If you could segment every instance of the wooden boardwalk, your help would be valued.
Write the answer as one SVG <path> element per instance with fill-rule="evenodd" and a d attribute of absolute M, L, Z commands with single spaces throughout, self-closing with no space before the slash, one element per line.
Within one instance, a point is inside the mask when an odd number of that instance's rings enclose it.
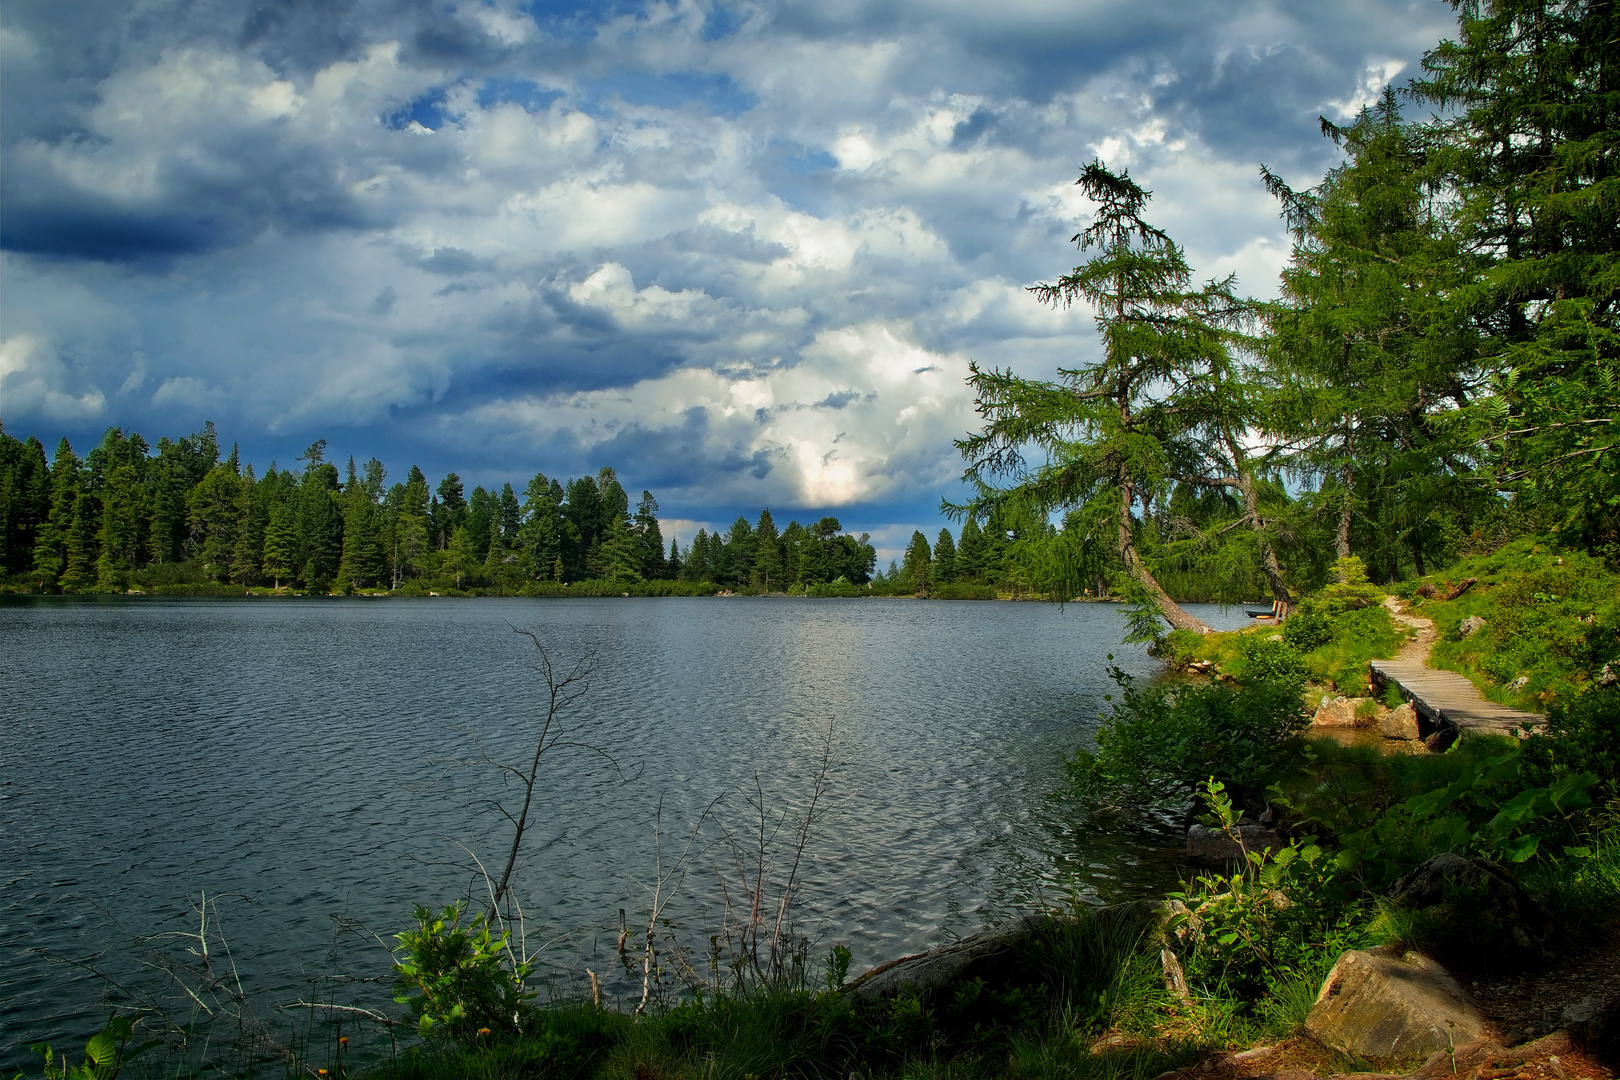
<path fill-rule="evenodd" d="M 1417 635 L 1404 646 L 1395 659 L 1371 661 L 1372 684 L 1375 692 L 1390 684 L 1396 685 L 1404 697 L 1413 703 L 1421 722 L 1429 728 L 1450 730 L 1460 736 L 1470 734 L 1492 734 L 1515 736 L 1526 723 L 1537 728 L 1546 722 L 1544 716 L 1513 709 L 1490 701 L 1483 696 L 1475 685 L 1462 675 L 1429 667 L 1426 661 L 1436 636 L 1432 621 L 1403 614 L 1394 598 L 1387 598 L 1386 604 L 1397 621 L 1418 630 Z"/>

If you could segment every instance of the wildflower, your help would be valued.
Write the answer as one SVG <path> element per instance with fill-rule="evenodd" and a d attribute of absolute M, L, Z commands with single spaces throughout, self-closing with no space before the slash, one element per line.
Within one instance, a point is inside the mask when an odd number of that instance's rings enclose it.
<path fill-rule="evenodd" d="M 487 1027 L 482 1027 L 477 1030 L 477 1034 L 480 1036 L 486 1036 L 491 1034 L 491 1029 Z"/>
<path fill-rule="evenodd" d="M 340 1047 L 347 1047 L 349 1041 L 349 1037 L 340 1037 L 339 1041 Z"/>

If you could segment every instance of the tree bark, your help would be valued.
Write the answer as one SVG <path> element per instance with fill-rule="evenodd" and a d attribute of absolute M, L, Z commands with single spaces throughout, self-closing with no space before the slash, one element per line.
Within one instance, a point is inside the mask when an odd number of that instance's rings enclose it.
<path fill-rule="evenodd" d="M 1184 611 L 1168 595 L 1142 561 L 1136 549 L 1131 529 L 1131 509 L 1134 498 L 1132 484 L 1126 482 L 1121 484 L 1121 496 L 1118 527 L 1118 540 L 1119 552 L 1128 572 L 1143 588 L 1164 617 L 1175 629 L 1191 630 L 1201 635 L 1211 633 L 1212 627 Z"/>
<path fill-rule="evenodd" d="M 1353 466 L 1347 461 L 1342 470 L 1343 493 L 1340 517 L 1336 538 L 1337 558 L 1347 558 L 1350 554 L 1350 530 L 1352 521 L 1354 477 Z"/>
<path fill-rule="evenodd" d="M 1246 468 L 1239 471 L 1244 508 L 1251 528 L 1257 537 L 1260 549 L 1260 565 L 1275 599 L 1281 605 L 1278 611 L 1279 621 L 1285 619 L 1292 606 L 1292 596 L 1285 582 L 1275 553 L 1265 533 L 1265 524 L 1258 511 L 1256 489 L 1252 470 Z"/>

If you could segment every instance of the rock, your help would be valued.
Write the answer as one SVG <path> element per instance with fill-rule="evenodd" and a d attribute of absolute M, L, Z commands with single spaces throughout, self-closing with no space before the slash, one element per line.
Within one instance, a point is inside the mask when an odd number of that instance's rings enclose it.
<path fill-rule="evenodd" d="M 1588 996 L 1563 1010 L 1561 1018 L 1563 1027 L 1577 1045 L 1599 1059 L 1611 1064 L 1620 1062 L 1620 996 L 1612 996 L 1606 999 L 1595 996 Z"/>
<path fill-rule="evenodd" d="M 1338 697 L 1327 696 L 1323 698 L 1312 720 L 1312 725 L 1320 727 L 1358 727 L 1362 723 L 1356 716 L 1356 709 L 1361 702 L 1368 699 L 1360 698 Z"/>
<path fill-rule="evenodd" d="M 1479 1038 L 1486 1022 L 1458 984 L 1438 963 L 1415 952 L 1398 955 L 1392 950 L 1349 951 L 1339 957 L 1306 1020 L 1306 1032 L 1324 1045 L 1366 1058 L 1387 1060 L 1422 1058 Z"/>
<path fill-rule="evenodd" d="M 1521 675 L 1506 684 L 1505 688 L 1510 690 L 1517 691 L 1523 690 L 1527 686 L 1529 681 L 1528 676 Z"/>
<path fill-rule="evenodd" d="M 1459 630 L 1461 637 L 1466 638 L 1486 627 L 1486 620 L 1478 616 L 1469 616 L 1460 621 Z"/>
<path fill-rule="evenodd" d="M 1242 841 L 1242 847 L 1219 829 L 1194 824 L 1187 830 L 1185 854 L 1188 859 L 1205 865 L 1223 867 L 1243 862 L 1243 851 L 1280 850 L 1287 842 L 1277 830 L 1256 824 L 1239 826 L 1235 831 Z"/>
<path fill-rule="evenodd" d="M 1403 704 L 1379 717 L 1378 722 L 1379 731 L 1385 738 L 1404 740 L 1416 740 L 1420 738 L 1416 710 L 1410 701 Z"/>
<path fill-rule="evenodd" d="M 1483 961 L 1521 965 L 1547 959 L 1560 934 L 1550 912 L 1518 886 L 1508 871 L 1497 863 L 1442 852 L 1396 882 L 1390 893 L 1396 903 L 1423 912 L 1448 940 L 1437 942 L 1438 955 L 1471 964 Z M 1481 943 L 1489 943 L 1489 949 L 1480 949 Z"/>
<path fill-rule="evenodd" d="M 1604 665 L 1594 678 L 1596 685 L 1604 687 L 1614 686 L 1620 679 L 1620 675 L 1615 672 L 1612 662 Z"/>

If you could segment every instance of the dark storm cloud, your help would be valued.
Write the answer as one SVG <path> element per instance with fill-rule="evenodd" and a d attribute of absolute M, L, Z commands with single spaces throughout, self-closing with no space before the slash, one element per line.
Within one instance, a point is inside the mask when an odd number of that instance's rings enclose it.
<path fill-rule="evenodd" d="M 968 357 L 1042 373 L 1093 348 L 1087 315 L 1039 308 L 1023 288 L 1074 264 L 1069 238 L 1085 210 L 1070 185 L 1081 163 L 1100 153 L 1156 191 L 1153 211 L 1207 273 L 1239 271 L 1243 287 L 1265 292 L 1287 252 L 1283 232 L 1254 175 L 1262 160 L 1307 185 L 1334 159 L 1314 120 L 1351 114 L 1398 71 L 1403 79 L 1451 21 L 1447 3 L 1186 2 L 813 2 L 417 0 L 20 2 L 7 4 L 0 69 L 0 379 L 7 430 L 69 431 L 80 444 L 111 423 L 172 435 L 214 419 L 247 446 L 371 440 L 384 460 L 501 476 L 543 469 L 576 475 L 611 460 L 632 485 L 662 488 L 695 505 L 910 506 L 958 473 L 949 442 L 974 421 L 960 377 Z"/>

